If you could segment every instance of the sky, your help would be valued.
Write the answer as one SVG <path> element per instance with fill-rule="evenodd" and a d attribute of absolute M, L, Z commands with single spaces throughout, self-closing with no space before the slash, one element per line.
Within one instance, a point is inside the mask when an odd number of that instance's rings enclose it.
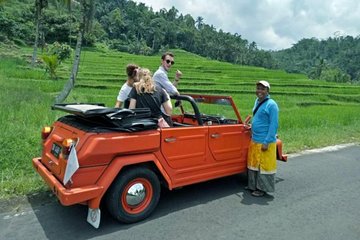
<path fill-rule="evenodd" d="M 258 48 L 268 50 L 277 50 L 289 48 L 303 38 L 309 38 L 326 39 L 329 37 L 345 36 L 350 35 L 354 37 L 360 36 L 360 0 L 140 0 L 134 2 L 141 2 L 157 11 L 163 8 L 170 9 L 173 5 L 182 15 L 190 14 L 195 20 L 199 16 L 203 17 L 203 22 L 209 25 L 213 25 L 217 30 L 221 29 L 225 32 L 236 33 L 248 41 L 257 43 Z"/>

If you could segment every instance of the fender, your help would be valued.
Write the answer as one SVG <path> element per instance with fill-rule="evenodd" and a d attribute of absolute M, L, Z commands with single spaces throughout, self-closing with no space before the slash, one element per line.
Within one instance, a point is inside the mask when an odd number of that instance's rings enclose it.
<path fill-rule="evenodd" d="M 284 154 L 283 156 L 282 149 L 282 141 L 278 138 L 276 139 L 277 153 L 277 160 L 278 160 L 282 161 L 287 162 L 287 155 Z"/>
<path fill-rule="evenodd" d="M 158 169 L 166 181 L 170 189 L 172 189 L 172 184 L 171 180 L 169 176 L 165 171 L 161 164 L 157 158 L 152 152 L 147 154 L 131 155 L 126 156 L 122 156 L 114 158 L 104 172 L 97 182 L 97 185 L 103 187 L 102 193 L 98 196 L 88 201 L 89 208 L 95 209 L 99 208 L 101 200 L 104 195 L 120 171 L 123 167 L 141 163 L 152 162 L 156 165 Z"/>

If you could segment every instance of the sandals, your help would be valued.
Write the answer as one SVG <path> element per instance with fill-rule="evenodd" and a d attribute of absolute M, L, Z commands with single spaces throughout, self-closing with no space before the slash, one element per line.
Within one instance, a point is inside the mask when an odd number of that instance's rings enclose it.
<path fill-rule="evenodd" d="M 265 195 L 267 193 L 264 191 L 260 190 L 256 189 L 258 190 L 253 190 L 248 187 L 250 186 L 245 186 L 244 189 L 249 191 L 253 191 L 251 193 L 252 196 L 257 197 L 261 197 Z"/>
<path fill-rule="evenodd" d="M 255 197 L 261 197 L 265 195 L 265 192 L 260 190 L 256 190 L 252 192 L 251 195 Z"/>

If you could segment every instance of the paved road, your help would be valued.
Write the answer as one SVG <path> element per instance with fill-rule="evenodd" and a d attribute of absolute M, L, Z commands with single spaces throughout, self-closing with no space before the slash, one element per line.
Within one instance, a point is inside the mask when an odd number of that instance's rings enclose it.
<path fill-rule="evenodd" d="M 142 239 L 160 239 L 164 240 L 181 239 L 191 240 L 196 239 L 268 239 L 345 240 L 360 239 L 360 146 L 356 145 L 332 152 L 307 154 L 290 158 L 288 163 L 279 162 L 275 197 L 255 198 L 243 189 L 246 183 L 246 178 L 242 175 L 227 178 L 187 187 L 172 192 L 164 191 L 159 204 L 152 217 L 140 223 L 129 225 L 120 224 L 113 220 L 107 213 L 103 213 L 100 228 L 96 230 L 86 222 L 87 207 L 82 206 L 62 207 L 55 200 L 39 206 L 37 201 L 30 200 L 30 205 L 19 208 L 17 212 L 13 211 L 0 214 L 0 239 L 123 239 L 137 240 Z"/>

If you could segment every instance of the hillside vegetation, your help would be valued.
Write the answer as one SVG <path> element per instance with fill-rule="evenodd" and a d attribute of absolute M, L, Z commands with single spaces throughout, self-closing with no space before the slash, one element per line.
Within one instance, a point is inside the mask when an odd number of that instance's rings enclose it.
<path fill-rule="evenodd" d="M 170 48 L 182 49 L 211 59 L 230 62 L 243 65 L 265 67 L 271 69 L 282 69 L 289 72 L 307 74 L 310 78 L 336 82 L 348 82 L 359 84 L 360 80 L 360 37 L 344 36 L 339 35 L 321 40 L 314 38 L 301 40 L 290 48 L 279 51 L 266 51 L 258 48 L 257 43 L 243 38 L 241 32 L 235 33 L 225 32 L 215 26 L 207 24 L 201 16 L 193 16 L 179 12 L 175 7 L 156 11 L 142 3 L 136 3 L 130 0 L 87 0 L 75 1 L 81 4 L 74 5 L 70 13 L 65 6 L 59 3 L 66 1 L 42 0 L 13 0 L 0 2 L 0 42 L 13 42 L 19 45 L 30 46 L 34 45 L 35 36 L 39 36 L 39 47 L 56 42 L 65 43 L 75 47 L 78 30 L 81 25 L 81 5 L 94 1 L 94 10 L 88 20 L 92 23 L 92 28 L 84 37 L 83 46 L 104 47 L 130 53 L 145 55 L 153 55 Z M 36 18 L 39 14 L 39 34 L 36 34 Z M 36 10 L 36 3 L 43 3 L 40 13 Z"/>
<path fill-rule="evenodd" d="M 277 101 L 280 108 L 280 123 L 279 134 L 284 143 L 285 152 L 291 153 L 307 149 L 342 143 L 355 142 L 360 141 L 360 86 L 309 80 L 305 75 L 297 74 L 288 74 L 283 71 L 268 70 L 263 68 L 248 67 L 210 60 L 181 50 L 174 50 L 176 63 L 169 74 L 174 77 L 176 68 L 183 72 L 183 77 L 179 85 L 180 93 L 199 93 L 232 95 L 243 118 L 250 114 L 255 100 L 255 83 L 261 79 L 267 79 L 271 84 L 271 96 Z M 41 155 L 41 148 L 40 131 L 43 126 L 52 124 L 56 119 L 65 113 L 49 110 L 55 98 L 67 80 L 71 63 L 66 61 L 61 67 L 58 80 L 50 80 L 43 68 L 30 69 L 24 59 L 30 59 L 31 49 L 13 49 L 5 48 L 0 55 L 0 83 L 2 87 L 2 93 L 0 97 L 0 130 L 2 134 L 0 141 L 1 146 L 0 153 L 1 176 L 0 187 L 0 198 L 21 194 L 26 194 L 45 189 L 44 185 L 32 168 L 31 159 Z M 80 70 L 75 87 L 66 101 L 71 102 L 102 102 L 111 107 L 115 104 L 115 99 L 120 87 L 126 79 L 125 72 L 125 66 L 129 63 L 135 63 L 155 71 L 160 63 L 160 56 L 142 56 L 110 51 L 99 52 L 89 49 L 82 52 Z M 17 52 L 10 56 L 8 52 Z"/>
<path fill-rule="evenodd" d="M 340 36 L 332 38 L 331 37 L 326 40 L 319 40 L 315 38 L 301 40 L 290 48 L 272 53 L 273 56 L 279 64 L 279 68 L 286 70 L 287 72 L 307 74 L 311 79 L 322 79 L 327 81 L 340 82 L 351 82 L 359 84 L 360 82 L 360 71 L 359 67 L 360 63 L 360 36 L 356 37 L 346 36 L 347 37 Z"/>

